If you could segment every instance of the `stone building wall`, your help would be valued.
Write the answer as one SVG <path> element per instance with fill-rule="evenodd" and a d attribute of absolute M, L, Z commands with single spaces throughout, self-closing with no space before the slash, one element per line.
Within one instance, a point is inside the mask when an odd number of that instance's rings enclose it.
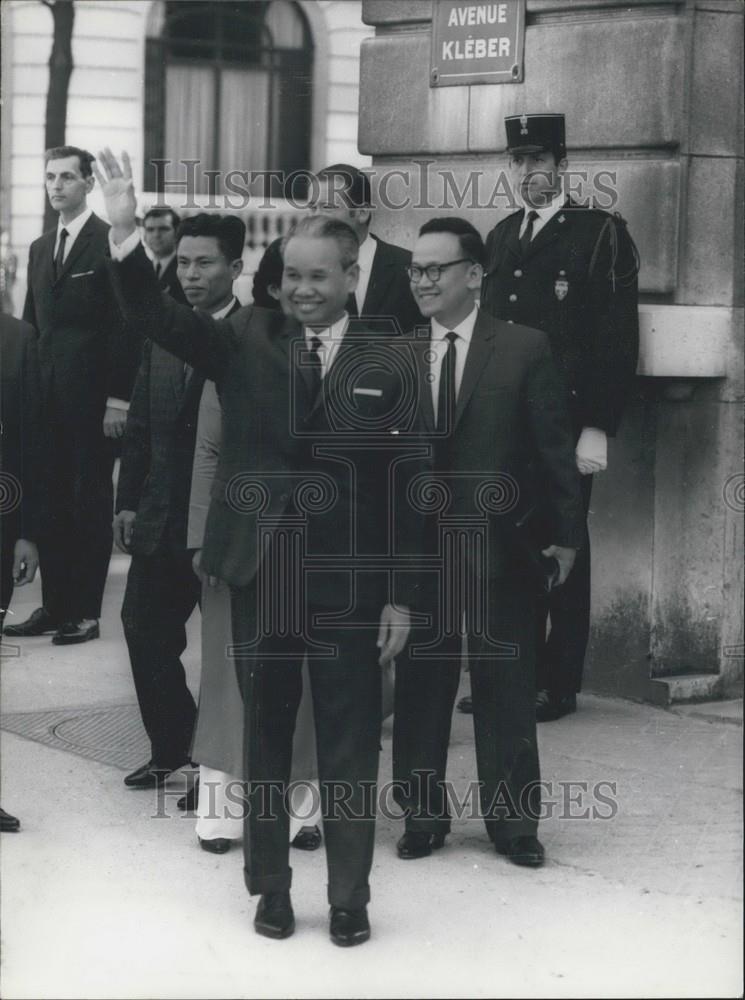
<path fill-rule="evenodd" d="M 743 652 L 742 491 L 743 312 L 742 275 L 742 50 L 743 6 L 726 0 L 527 0 L 524 83 L 429 88 L 432 3 L 427 0 L 364 0 L 362 17 L 377 33 L 362 47 L 359 145 L 371 157 L 388 206 L 380 209 L 379 232 L 409 246 L 424 219 L 450 211 L 470 218 L 484 235 L 511 209 L 499 204 L 489 207 L 469 195 L 468 178 L 490 179 L 506 166 L 503 116 L 524 111 L 561 111 L 566 113 L 570 167 L 596 177 L 601 170 L 614 175 L 618 210 L 625 216 L 641 253 L 641 355 L 636 390 L 617 439 L 610 444 L 609 471 L 596 477 L 592 508 L 594 618 L 586 675 L 589 688 L 664 701 L 731 694 L 740 690 Z M 460 192 L 461 205 L 452 205 L 453 190 Z M 421 194 L 425 162 L 428 190 Z M 448 186 L 451 208 L 443 209 Z"/>

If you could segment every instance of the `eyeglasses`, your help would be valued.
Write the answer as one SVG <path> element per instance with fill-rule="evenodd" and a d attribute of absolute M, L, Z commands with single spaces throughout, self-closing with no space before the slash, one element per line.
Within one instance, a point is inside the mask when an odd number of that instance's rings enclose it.
<path fill-rule="evenodd" d="M 428 280 L 433 283 L 439 281 L 442 271 L 455 265 L 462 262 L 475 263 L 471 258 L 461 258 L 453 261 L 440 264 L 432 264 L 425 267 L 420 267 L 416 265 L 411 265 L 406 268 L 406 272 L 409 278 L 412 283 L 417 283 L 421 281 L 422 277 L 426 274 Z"/>

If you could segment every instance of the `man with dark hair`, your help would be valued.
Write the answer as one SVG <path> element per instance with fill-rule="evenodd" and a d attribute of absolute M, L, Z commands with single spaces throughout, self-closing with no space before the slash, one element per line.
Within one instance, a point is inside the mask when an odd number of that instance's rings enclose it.
<path fill-rule="evenodd" d="M 150 209 L 145 213 L 143 220 L 143 241 L 148 255 L 152 262 L 161 289 L 178 301 L 185 302 L 186 300 L 177 277 L 176 252 L 177 231 L 180 221 L 178 214 L 168 206 L 158 206 Z"/>
<path fill-rule="evenodd" d="M 191 555 L 187 551 L 187 518 L 198 411 L 204 378 L 156 343 L 147 342 L 135 386 L 124 438 L 113 536 L 123 551 L 133 554 L 121 613 L 141 715 L 151 743 L 151 759 L 123 780 L 127 787 L 139 789 L 153 788 L 188 761 L 196 710 L 180 658 L 186 646 L 185 626 L 197 603 L 201 585 L 191 568 Z M 233 294 L 233 283 L 241 271 L 246 228 L 238 217 L 202 214 L 186 219 L 178 229 L 177 276 L 187 302 L 217 318 L 232 314 L 241 306 Z"/>
<path fill-rule="evenodd" d="M 421 312 L 430 319 L 430 337 L 416 340 L 423 422 L 434 458 L 434 476 L 423 511 L 428 555 L 441 561 L 436 580 L 424 589 L 432 626 L 414 633 L 405 655 L 397 660 L 393 755 L 397 799 L 406 812 L 406 828 L 397 848 L 401 859 L 421 859 L 443 845 L 450 826 L 445 781 L 452 709 L 459 682 L 463 621 L 468 642 L 481 813 L 495 849 L 516 864 L 539 867 L 545 854 L 536 836 L 540 801 L 534 679 L 535 639 L 532 562 L 524 561 L 515 540 L 517 515 L 541 496 L 551 516 L 551 544 L 534 559 L 552 560 L 560 585 L 570 572 L 581 532 L 581 501 L 568 413 L 546 335 L 538 331 L 500 321 L 476 307 L 485 249 L 478 233 L 465 219 L 432 219 L 421 228 L 408 273 Z"/>
<path fill-rule="evenodd" d="M 497 225 L 488 236 L 486 269 L 481 298 L 482 307 L 499 318 L 543 330 L 549 337 L 556 365 L 562 377 L 573 426 L 585 513 L 589 510 L 593 474 L 607 467 L 607 438 L 615 435 L 634 381 L 638 352 L 638 254 L 621 216 L 577 203 L 564 193 L 563 176 L 567 168 L 564 114 L 527 114 L 505 118 L 510 175 L 521 208 Z M 576 694 L 580 690 L 590 625 L 590 543 L 586 522 L 575 568 L 566 585 L 542 599 L 538 618 L 537 711 L 538 721 L 555 720 L 576 710 Z M 546 639 L 548 618 L 551 631 Z"/>
<path fill-rule="evenodd" d="M 409 333 L 422 319 L 411 294 L 405 271 L 411 257 L 409 251 L 384 241 L 370 232 L 373 209 L 370 179 L 364 172 L 351 165 L 341 163 L 328 166 L 320 171 L 312 188 L 311 208 L 314 213 L 336 218 L 348 224 L 356 233 L 359 244 L 358 264 L 360 275 L 357 287 L 348 299 L 347 310 L 351 316 L 358 315 L 366 320 L 368 328 L 386 330 L 388 319 L 393 317 L 401 334 Z"/>
<path fill-rule="evenodd" d="M 29 253 L 28 286 L 23 318 L 37 329 L 42 385 L 42 425 L 49 444 L 48 480 L 54 491 L 48 502 L 49 516 L 38 538 L 43 602 L 25 623 L 6 626 L 6 634 L 19 637 L 54 633 L 53 644 L 77 643 L 98 638 L 101 604 L 112 547 L 113 469 L 115 439 L 123 435 L 130 395 L 140 356 L 138 343 L 124 335 L 122 318 L 112 297 L 106 265 L 109 227 L 87 207 L 87 196 L 94 186 L 91 153 L 70 145 L 46 151 L 45 183 L 49 201 L 59 213 L 58 226 L 32 243 Z"/>
<path fill-rule="evenodd" d="M 201 558 L 201 570 L 231 584 L 233 632 L 246 713 L 246 774 L 250 785 L 244 846 L 248 892 L 261 895 L 253 924 L 258 934 L 282 939 L 294 932 L 286 798 L 290 776 L 293 728 L 301 692 L 301 665 L 307 651 L 313 701 L 328 870 L 331 939 L 340 946 L 359 945 L 371 936 L 366 908 L 373 853 L 381 704 L 381 665 L 395 657 L 405 644 L 416 578 L 392 571 L 391 556 L 414 545 L 419 523 L 407 503 L 408 478 L 419 469 L 417 448 L 406 442 L 408 430 L 416 431 L 416 399 L 412 397 L 413 362 L 403 337 L 369 337 L 363 322 L 350 321 L 344 306 L 357 281 L 355 234 L 343 221 L 312 217 L 302 220 L 285 242 L 282 296 L 293 316 L 251 307 L 219 322 L 155 295 L 151 268 L 142 266 L 135 231 L 135 202 L 128 157 L 122 169 L 109 150 L 100 155 L 107 179 L 101 177 L 112 227 L 113 276 L 126 312 L 143 323 L 151 336 L 217 382 L 223 410 L 223 437 Z"/>
<path fill-rule="evenodd" d="M 280 300 L 283 265 L 281 246 L 283 242 L 281 236 L 270 243 L 263 255 L 254 276 L 252 286 L 252 303 L 262 308 L 275 309 L 280 308 Z"/>

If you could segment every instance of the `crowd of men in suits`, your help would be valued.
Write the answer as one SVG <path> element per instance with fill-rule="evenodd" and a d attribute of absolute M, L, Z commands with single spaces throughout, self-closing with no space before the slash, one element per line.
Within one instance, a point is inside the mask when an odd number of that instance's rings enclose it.
<path fill-rule="evenodd" d="M 363 172 L 341 163 L 320 172 L 309 214 L 265 258 L 266 285 L 242 308 L 231 290 L 242 266 L 243 224 L 232 216 L 199 215 L 181 222 L 169 207 L 150 210 L 137 228 L 136 199 L 126 153 L 120 161 L 105 149 L 97 159 L 73 146 L 46 153 L 46 188 L 60 223 L 30 247 L 28 293 L 23 324 L 3 316 L 3 467 L 20 487 L 12 517 L 3 517 L 3 609 L 14 583 L 32 580 L 39 559 L 44 604 L 25 622 L 6 626 L 5 634 L 20 637 L 52 633 L 55 645 L 95 640 L 112 541 L 112 462 L 122 443 L 113 537 L 132 557 L 121 615 L 151 759 L 124 779 L 134 789 L 156 788 L 192 758 L 197 710 L 180 658 L 186 646 L 185 623 L 200 600 L 204 581 L 229 587 L 228 631 L 219 669 L 235 672 L 221 696 L 241 701 L 246 886 L 260 897 L 253 925 L 259 934 L 282 939 L 292 933 L 289 793 L 296 719 L 305 686 L 312 694 L 320 810 L 328 865 L 331 940 L 347 947 L 371 936 L 367 912 L 381 721 L 381 667 L 396 662 L 392 771 L 405 829 L 397 845 L 399 858 L 422 859 L 443 846 L 451 826 L 445 786 L 451 720 L 466 645 L 472 695 L 458 706 L 473 713 L 481 817 L 497 852 L 527 868 L 543 864 L 544 850 L 537 836 L 541 793 L 536 724 L 575 712 L 590 624 L 588 511 L 593 474 L 607 467 L 607 438 L 616 432 L 637 365 L 637 254 L 621 217 L 573 204 L 562 189 L 566 162 L 563 115 L 521 115 L 506 119 L 510 171 L 522 207 L 490 231 L 486 244 L 472 224 L 456 217 L 430 219 L 419 229 L 411 252 L 387 243 L 369 232 L 374 209 L 369 180 Z M 222 414 L 199 543 L 187 528 L 194 453 L 210 384 Z M 6 443 L 6 394 L 30 445 Z M 102 186 L 110 227 L 86 208 L 95 177 Z M 201 839 L 201 845 L 217 854 L 231 847 L 230 833 Z M 235 755 L 211 780 L 226 781 L 236 773 Z M 318 847 L 321 832 L 314 827 L 295 846 Z M 17 821 L 3 813 L 3 829 L 18 829 Z"/>

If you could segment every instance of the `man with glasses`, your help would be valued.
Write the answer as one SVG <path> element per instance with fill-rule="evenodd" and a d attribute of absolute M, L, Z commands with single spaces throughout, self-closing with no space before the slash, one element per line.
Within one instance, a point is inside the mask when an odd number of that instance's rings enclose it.
<path fill-rule="evenodd" d="M 551 515 L 552 542 L 542 557 L 555 559 L 560 585 L 570 572 L 582 530 L 582 508 L 570 424 L 560 380 L 552 362 L 548 338 L 538 331 L 500 321 L 477 308 L 475 300 L 481 286 L 484 245 L 473 225 L 459 218 L 432 219 L 421 228 L 408 272 L 415 300 L 430 324 L 429 338 L 415 338 L 423 425 L 433 455 L 433 478 L 412 501 L 421 505 L 429 573 L 423 573 L 423 609 L 430 613 L 431 626 L 412 629 L 409 647 L 397 661 L 393 751 L 393 767 L 397 801 L 406 813 L 406 828 L 397 848 L 401 859 L 421 859 L 443 844 L 450 827 L 445 781 L 451 714 L 459 682 L 463 621 L 468 640 L 481 811 L 495 849 L 516 864 L 536 867 L 543 863 L 544 851 L 536 836 L 540 800 L 534 693 L 535 639 L 533 577 L 515 540 L 517 515 L 541 495 Z"/>

